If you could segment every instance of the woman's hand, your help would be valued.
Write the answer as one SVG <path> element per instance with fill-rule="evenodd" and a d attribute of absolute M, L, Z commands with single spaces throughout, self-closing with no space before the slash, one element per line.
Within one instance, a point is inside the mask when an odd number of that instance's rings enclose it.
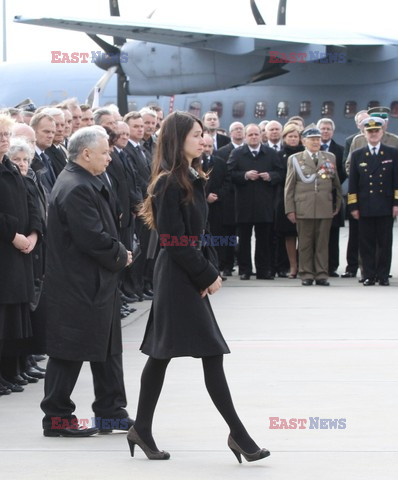
<path fill-rule="evenodd" d="M 25 253 L 24 250 L 26 250 L 30 245 L 30 241 L 26 236 L 22 234 L 16 233 L 16 234 L 12 242 L 15 248 Z"/>
<path fill-rule="evenodd" d="M 207 289 L 209 294 L 211 295 L 215 293 L 221 288 L 222 284 L 222 280 L 220 276 L 218 276 L 218 277 Z"/>

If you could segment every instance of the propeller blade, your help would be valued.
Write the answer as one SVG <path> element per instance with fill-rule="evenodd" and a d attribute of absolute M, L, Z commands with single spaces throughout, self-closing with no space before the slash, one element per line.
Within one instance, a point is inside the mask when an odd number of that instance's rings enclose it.
<path fill-rule="evenodd" d="M 112 66 L 105 72 L 97 82 L 89 94 L 86 103 L 91 105 L 93 108 L 98 106 L 98 102 L 99 96 L 109 82 L 112 77 L 116 72 L 118 67 L 116 66 Z"/>
<path fill-rule="evenodd" d="M 94 34 L 87 34 L 89 37 L 109 55 L 116 55 L 120 54 L 120 49 L 116 46 L 110 44 L 101 38 Z"/>
<path fill-rule="evenodd" d="M 256 4 L 255 0 L 250 0 L 250 4 L 253 15 L 255 20 L 258 25 L 264 25 L 266 24 Z"/>
<path fill-rule="evenodd" d="M 287 0 L 280 0 L 279 2 L 277 20 L 277 25 L 286 25 L 286 4 Z"/>

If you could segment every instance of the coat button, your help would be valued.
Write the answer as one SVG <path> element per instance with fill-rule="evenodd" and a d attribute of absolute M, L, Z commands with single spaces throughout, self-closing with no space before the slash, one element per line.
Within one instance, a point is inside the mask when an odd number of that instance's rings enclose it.
<path fill-rule="evenodd" d="M 369 185 L 371 185 L 372 187 L 373 183 L 371 181 Z"/>
<path fill-rule="evenodd" d="M 370 193 L 373 193 L 373 190 L 370 190 Z"/>

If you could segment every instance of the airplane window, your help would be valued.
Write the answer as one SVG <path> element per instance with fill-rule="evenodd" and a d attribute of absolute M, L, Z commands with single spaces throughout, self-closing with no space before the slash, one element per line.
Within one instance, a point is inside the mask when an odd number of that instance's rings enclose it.
<path fill-rule="evenodd" d="M 368 104 L 367 109 L 370 109 L 371 108 L 380 106 L 380 102 L 378 101 L 370 101 Z"/>
<path fill-rule="evenodd" d="M 255 105 L 255 109 L 254 114 L 255 118 L 265 118 L 267 113 L 266 104 L 264 101 L 257 101 Z"/>
<path fill-rule="evenodd" d="M 201 114 L 201 103 L 198 101 L 194 101 L 190 103 L 188 111 L 193 115 L 194 115 L 200 118 Z"/>
<path fill-rule="evenodd" d="M 245 114 L 245 102 L 243 101 L 236 101 L 238 102 L 234 102 L 233 106 L 232 113 L 233 118 L 243 118 Z"/>
<path fill-rule="evenodd" d="M 332 117 L 334 114 L 334 102 L 332 101 L 325 101 L 322 106 L 321 113 L 322 117 Z"/>
<path fill-rule="evenodd" d="M 128 101 L 128 110 L 129 112 L 133 111 L 137 111 L 138 109 L 137 103 L 134 101 Z"/>
<path fill-rule="evenodd" d="M 301 101 L 300 105 L 300 109 L 298 115 L 303 117 L 307 117 L 311 115 L 311 101 Z"/>
<path fill-rule="evenodd" d="M 287 117 L 289 114 L 288 106 L 288 102 L 284 101 L 280 101 L 277 106 L 277 117 L 279 118 L 283 117 Z"/>
<path fill-rule="evenodd" d="M 391 111 L 390 116 L 394 118 L 398 118 L 398 101 L 392 101 L 390 107 Z"/>
<path fill-rule="evenodd" d="M 221 118 L 223 113 L 223 106 L 222 102 L 216 101 L 212 103 L 210 109 L 212 111 L 214 111 L 218 113 L 218 117 Z"/>
<path fill-rule="evenodd" d="M 356 113 L 357 113 L 357 102 L 353 101 L 348 101 L 345 103 L 344 114 L 345 118 L 354 118 Z"/>

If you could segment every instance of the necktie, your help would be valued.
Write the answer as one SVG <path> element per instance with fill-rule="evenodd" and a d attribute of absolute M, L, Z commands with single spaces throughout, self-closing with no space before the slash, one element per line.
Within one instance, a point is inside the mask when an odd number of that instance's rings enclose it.
<path fill-rule="evenodd" d="M 318 158 L 316 154 L 314 154 L 316 153 L 312 154 L 312 158 L 316 166 L 318 165 Z"/>
<path fill-rule="evenodd" d="M 41 158 L 44 164 L 47 169 L 48 175 L 48 177 L 52 185 L 53 186 L 56 180 L 56 177 L 49 158 L 43 151 L 40 155 Z"/>
<path fill-rule="evenodd" d="M 252 152 L 253 157 L 256 158 L 258 154 L 258 152 L 254 150 Z"/>
<path fill-rule="evenodd" d="M 119 151 L 119 156 L 122 162 L 125 169 L 126 170 L 128 170 L 129 166 L 128 167 L 128 162 L 127 157 L 124 151 L 122 150 Z"/>
<path fill-rule="evenodd" d="M 323 151 L 327 151 L 328 149 L 328 144 L 324 143 L 321 145 L 321 150 Z"/>
<path fill-rule="evenodd" d="M 275 143 L 273 146 L 273 147 L 275 151 L 278 151 L 278 147 Z"/>
<path fill-rule="evenodd" d="M 376 147 L 373 147 L 372 150 L 372 155 L 376 155 L 376 149 L 377 151 Z"/>

